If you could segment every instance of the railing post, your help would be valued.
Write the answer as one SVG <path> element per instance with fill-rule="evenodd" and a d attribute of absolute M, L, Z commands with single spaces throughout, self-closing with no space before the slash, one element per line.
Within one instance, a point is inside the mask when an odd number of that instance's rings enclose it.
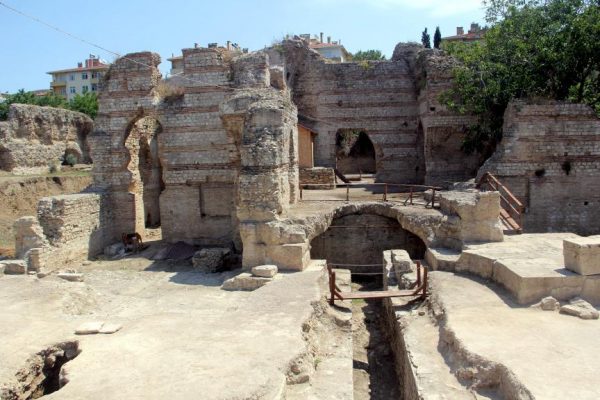
<path fill-rule="evenodd" d="M 413 205 L 413 186 L 410 186 L 410 204 Z"/>
<path fill-rule="evenodd" d="M 421 268 L 420 261 L 416 261 L 417 277 L 417 282 L 416 284 L 418 288 L 421 284 Z"/>
<path fill-rule="evenodd" d="M 426 299 L 427 293 L 428 276 L 428 272 L 426 268 L 424 268 L 423 275 L 424 275 L 423 279 L 422 292 L 422 297 Z"/>
<path fill-rule="evenodd" d="M 431 206 L 433 210 L 435 203 L 435 194 L 436 190 L 437 189 L 433 188 L 432 193 L 432 199 Z"/>
<path fill-rule="evenodd" d="M 386 182 L 384 185 L 384 190 L 383 201 L 386 202 L 387 200 L 388 186 Z"/>
<path fill-rule="evenodd" d="M 346 201 L 349 201 L 349 194 L 350 184 L 346 184 Z"/>
<path fill-rule="evenodd" d="M 300 200 L 303 200 L 303 185 L 300 185 Z"/>

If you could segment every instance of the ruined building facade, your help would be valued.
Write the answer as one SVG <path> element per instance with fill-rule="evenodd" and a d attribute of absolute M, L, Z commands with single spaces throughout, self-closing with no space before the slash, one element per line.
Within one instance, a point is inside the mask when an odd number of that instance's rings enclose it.
<path fill-rule="evenodd" d="M 221 48 L 183 49 L 183 75 L 165 82 L 158 71 L 159 55 L 148 52 L 129 54 L 112 64 L 99 95 L 99 111 L 93 134 L 87 140 L 94 163 L 92 187 L 83 194 L 42 200 L 37 218 L 17 221 L 17 250 L 35 270 L 49 264 L 63 265 L 99 253 L 103 247 L 120 240 L 122 233 L 138 232 L 144 237 L 146 229 L 161 227 L 163 239 L 171 243 L 180 241 L 203 246 L 225 246 L 242 253 L 245 268 L 272 262 L 285 269 L 304 269 L 310 259 L 311 240 L 325 231 L 334 218 L 362 211 L 352 205 L 318 218 L 306 219 L 292 212 L 299 198 L 299 151 L 313 150 L 309 159 L 315 167 L 357 168 L 358 172 L 374 173 L 377 181 L 438 185 L 475 178 L 481 160 L 460 150 L 465 129 L 475 121 L 471 117 L 455 115 L 439 103 L 439 94 L 450 86 L 453 62 L 437 50 L 424 50 L 414 45 L 398 45 L 391 61 L 329 64 L 300 40 L 291 40 L 265 51 L 244 54 Z M 503 240 L 498 221 L 499 197 L 478 195 L 474 201 L 450 196 L 426 219 L 391 206 L 366 207 L 382 217 L 398 219 L 402 228 L 418 236 L 425 246 L 443 246 L 460 250 L 466 242 Z M 575 156 L 572 164 L 577 176 L 593 176 L 599 154 L 575 147 L 564 151 Z M 517 154 L 512 150 L 489 161 L 486 168 L 506 178 L 512 174 L 501 172 L 506 158 Z M 565 135 L 572 135 L 583 121 L 590 124 L 590 136 L 598 136 L 590 116 L 576 119 Z M 515 113 L 514 132 L 531 128 L 518 120 L 525 109 Z M 309 146 L 299 146 L 298 126 L 308 132 Z M 561 179 L 548 172 L 549 185 L 561 185 Z M 320 170 L 302 176 L 334 176 L 331 172 Z"/>

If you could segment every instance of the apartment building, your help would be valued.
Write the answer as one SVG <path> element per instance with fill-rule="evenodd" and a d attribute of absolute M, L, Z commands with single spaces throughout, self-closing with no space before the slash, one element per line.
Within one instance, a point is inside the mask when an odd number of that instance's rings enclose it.
<path fill-rule="evenodd" d="M 51 90 L 55 93 L 64 97 L 68 100 L 74 98 L 77 94 L 81 95 L 90 92 L 96 92 L 101 78 L 108 70 L 110 65 L 97 56 L 90 54 L 88 59 L 83 62 L 79 62 L 76 68 L 66 69 L 46 72 L 52 76 L 52 80 L 50 84 Z"/>

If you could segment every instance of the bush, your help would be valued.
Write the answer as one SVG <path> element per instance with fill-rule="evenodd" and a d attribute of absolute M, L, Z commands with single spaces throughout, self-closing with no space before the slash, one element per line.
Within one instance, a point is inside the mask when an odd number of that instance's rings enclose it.
<path fill-rule="evenodd" d="M 64 164 L 67 165 L 71 166 L 71 167 L 77 164 L 78 160 L 77 156 L 74 154 L 70 153 L 66 155 L 64 159 Z"/>
<path fill-rule="evenodd" d="M 165 81 L 161 81 L 157 86 L 155 90 L 164 103 L 171 103 L 182 99 L 185 93 L 184 88 Z"/>

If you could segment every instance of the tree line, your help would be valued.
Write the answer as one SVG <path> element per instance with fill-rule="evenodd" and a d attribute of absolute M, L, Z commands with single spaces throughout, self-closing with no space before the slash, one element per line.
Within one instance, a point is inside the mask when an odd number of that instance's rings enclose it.
<path fill-rule="evenodd" d="M 14 103 L 54 107 L 61 108 L 84 113 L 95 119 L 98 109 L 97 94 L 89 92 L 82 95 L 77 94 L 74 98 L 68 101 L 63 97 L 51 91 L 41 97 L 32 92 L 28 92 L 22 89 L 16 93 L 6 95 L 4 101 L 0 103 L 0 120 L 5 120 L 8 118 L 9 106 Z"/>

